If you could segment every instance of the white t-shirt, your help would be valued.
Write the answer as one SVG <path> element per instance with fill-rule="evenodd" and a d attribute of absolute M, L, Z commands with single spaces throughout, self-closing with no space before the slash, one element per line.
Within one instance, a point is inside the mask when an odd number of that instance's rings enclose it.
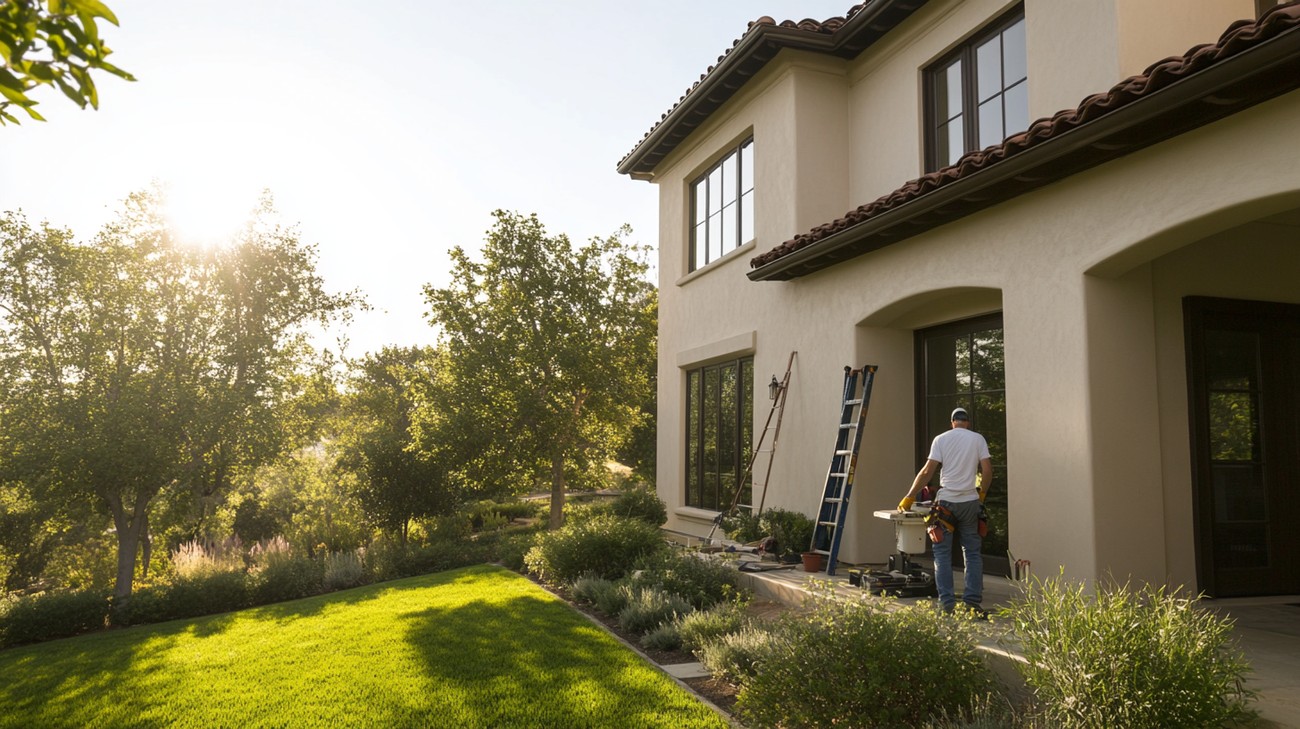
<path fill-rule="evenodd" d="M 975 481 L 981 459 L 990 458 L 987 442 L 982 435 L 964 428 L 954 428 L 937 436 L 932 443 L 928 458 L 941 464 L 940 491 L 935 498 L 953 502 L 965 502 L 979 499 Z"/>

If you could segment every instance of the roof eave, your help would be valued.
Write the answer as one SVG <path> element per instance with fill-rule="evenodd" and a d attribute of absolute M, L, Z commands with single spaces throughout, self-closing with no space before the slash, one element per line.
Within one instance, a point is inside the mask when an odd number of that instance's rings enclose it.
<path fill-rule="evenodd" d="M 692 133 L 697 125 L 723 104 L 785 47 L 854 58 L 928 0 L 871 0 L 833 33 L 821 34 L 779 25 L 759 25 L 749 29 L 736 45 L 705 76 L 651 131 L 618 165 L 617 171 L 637 180 L 653 180 L 655 168 L 678 144 Z M 882 15 L 890 11 L 902 12 L 901 19 L 880 25 Z"/>
<path fill-rule="evenodd" d="M 789 280 L 904 240 L 1059 180 L 1204 125 L 1300 87 L 1300 26 L 1093 120 L 940 187 L 907 202 L 751 270 L 747 275 L 753 281 Z M 1140 140 L 1123 141 L 1121 135 L 1157 121 L 1167 121 L 1161 133 L 1149 133 Z M 1284 81 L 1264 84 L 1264 91 L 1256 83 L 1271 76 Z M 1205 105 L 1193 114 L 1184 113 L 1198 103 Z"/>

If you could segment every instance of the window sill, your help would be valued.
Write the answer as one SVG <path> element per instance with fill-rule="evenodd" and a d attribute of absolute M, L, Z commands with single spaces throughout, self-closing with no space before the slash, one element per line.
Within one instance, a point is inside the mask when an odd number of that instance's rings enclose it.
<path fill-rule="evenodd" d="M 674 514 L 677 516 L 687 520 L 698 521 L 711 524 L 720 512 L 692 507 L 687 507 L 683 506 L 674 508 Z"/>
<path fill-rule="evenodd" d="M 733 260 L 746 252 L 751 252 L 756 249 L 756 238 L 744 244 L 716 260 L 699 269 L 692 271 L 681 277 L 674 283 L 678 286 L 682 286 L 720 268 L 725 264 Z"/>

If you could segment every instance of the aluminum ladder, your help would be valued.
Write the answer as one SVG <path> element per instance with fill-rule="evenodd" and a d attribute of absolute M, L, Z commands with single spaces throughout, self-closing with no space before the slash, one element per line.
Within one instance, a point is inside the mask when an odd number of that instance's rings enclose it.
<path fill-rule="evenodd" d="M 835 445 L 818 510 L 810 551 L 825 555 L 827 575 L 834 575 L 853 484 L 862 435 L 877 366 L 865 365 L 859 369 L 845 368 L 841 413 Z"/>

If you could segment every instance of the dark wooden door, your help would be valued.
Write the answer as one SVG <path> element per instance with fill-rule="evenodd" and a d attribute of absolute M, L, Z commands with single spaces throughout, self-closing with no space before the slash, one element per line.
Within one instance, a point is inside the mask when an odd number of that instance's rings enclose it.
<path fill-rule="evenodd" d="M 1299 593 L 1300 589 L 1300 305 L 1191 297 L 1185 300 L 1187 332 L 1199 588 L 1215 597 Z"/>

